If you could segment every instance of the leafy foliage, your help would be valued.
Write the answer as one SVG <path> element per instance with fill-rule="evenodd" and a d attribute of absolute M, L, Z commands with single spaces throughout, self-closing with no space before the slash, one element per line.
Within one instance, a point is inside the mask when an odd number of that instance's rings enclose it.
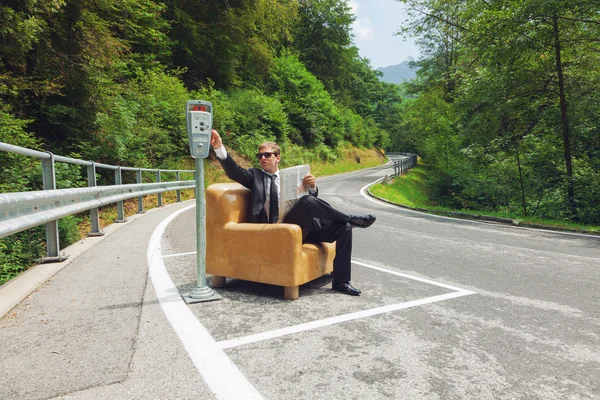
<path fill-rule="evenodd" d="M 291 140 L 296 143 L 312 146 L 322 142 L 334 148 L 341 139 L 341 117 L 338 109 L 321 82 L 307 70 L 297 57 L 290 53 L 286 53 L 275 60 L 271 76 L 271 89 L 283 104 L 285 110 L 295 131 L 291 136 Z"/>
<path fill-rule="evenodd" d="M 36 181 L 34 173 L 39 161 L 28 157 L 12 153 L 0 152 L 0 164 L 2 167 L 0 170 L 0 192 L 15 192 L 24 191 L 33 185 Z M 13 115 L 9 106 L 0 104 L 0 141 L 36 150 L 40 148 L 40 143 L 33 135 L 25 130 L 30 121 L 18 118 Z"/>
<path fill-rule="evenodd" d="M 408 87 L 417 98 L 405 104 L 401 120 L 405 129 L 400 135 L 392 134 L 392 143 L 413 146 L 427 161 L 431 169 L 429 176 L 432 191 L 440 202 L 454 206 L 487 210 L 519 211 L 523 214 L 591 223 L 600 223 L 593 201 L 598 202 L 599 147 L 598 114 L 590 110 L 598 107 L 599 74 L 594 66 L 598 64 L 600 23 L 596 5 L 588 0 L 581 0 L 567 4 L 559 1 L 513 0 L 498 2 L 470 1 L 404 0 L 413 12 L 413 20 L 404 32 L 418 35 L 425 55 L 420 62 L 419 79 Z"/>

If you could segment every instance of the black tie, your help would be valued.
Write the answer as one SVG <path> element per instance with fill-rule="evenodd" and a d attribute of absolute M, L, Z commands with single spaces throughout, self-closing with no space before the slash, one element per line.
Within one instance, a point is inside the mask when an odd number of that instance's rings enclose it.
<path fill-rule="evenodd" d="M 278 201 L 278 197 L 276 185 L 275 181 L 276 175 L 271 175 L 270 198 L 270 207 L 269 211 L 270 215 L 270 223 L 276 223 L 278 220 L 279 212 Z"/>

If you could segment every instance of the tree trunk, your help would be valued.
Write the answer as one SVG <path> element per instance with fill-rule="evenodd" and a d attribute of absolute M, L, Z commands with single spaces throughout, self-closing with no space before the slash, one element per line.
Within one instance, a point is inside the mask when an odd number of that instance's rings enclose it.
<path fill-rule="evenodd" d="M 521 165 L 520 163 L 519 146 L 517 141 L 515 141 L 515 148 L 518 170 L 520 187 L 523 211 L 523 215 L 527 217 L 527 210 L 526 199 L 524 189 L 523 177 Z"/>
<path fill-rule="evenodd" d="M 566 98 L 563 71 L 563 67 L 561 59 L 561 46 L 558 22 L 558 15 L 553 15 L 553 22 L 555 46 L 556 69 L 558 78 L 562 128 L 563 132 L 564 156 L 566 165 L 568 198 L 569 208 L 573 219 L 577 221 L 577 212 L 574 195 L 574 187 L 572 165 L 572 160 L 570 148 L 570 140 Z"/>

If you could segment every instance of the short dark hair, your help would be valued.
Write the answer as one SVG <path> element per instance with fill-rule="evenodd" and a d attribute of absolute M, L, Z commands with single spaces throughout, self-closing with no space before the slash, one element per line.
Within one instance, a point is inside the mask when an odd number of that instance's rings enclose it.
<path fill-rule="evenodd" d="M 280 148 L 278 144 L 277 143 L 268 141 L 269 142 L 263 142 L 263 143 L 259 145 L 259 151 L 264 148 L 269 147 L 272 149 L 274 154 L 276 155 L 280 155 Z"/>

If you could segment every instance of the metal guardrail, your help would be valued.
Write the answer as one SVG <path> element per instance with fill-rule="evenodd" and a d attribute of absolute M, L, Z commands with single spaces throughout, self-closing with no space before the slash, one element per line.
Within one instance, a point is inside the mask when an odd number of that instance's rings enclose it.
<path fill-rule="evenodd" d="M 393 152 L 395 153 L 386 153 L 386 155 L 391 156 L 402 156 L 402 158 L 398 160 L 393 160 L 394 164 L 393 163 L 394 171 L 394 176 L 400 176 L 406 173 L 409 169 L 414 168 L 417 164 L 417 154 L 411 153 L 399 153 Z"/>
<path fill-rule="evenodd" d="M 63 217 L 88 210 L 90 211 L 91 229 L 90 235 L 95 236 L 102 235 L 99 222 L 98 207 L 117 202 L 117 222 L 125 222 L 123 200 L 138 197 L 138 213 L 143 213 L 143 195 L 158 193 L 158 207 L 162 206 L 162 192 L 175 190 L 177 194 L 177 203 L 181 201 L 180 190 L 195 188 L 195 180 L 180 181 L 180 173 L 195 173 L 195 170 L 173 170 L 126 167 L 110 165 L 55 155 L 49 152 L 42 152 L 0 142 L 0 151 L 19 154 L 41 159 L 43 190 L 37 191 L 0 194 L 0 238 L 40 225 L 46 224 L 46 239 L 47 257 L 41 261 L 60 261 L 64 259 L 60 254 L 57 220 Z M 86 166 L 88 188 L 56 189 L 56 181 L 55 166 L 56 162 Z M 96 186 L 96 168 L 114 170 L 115 184 L 111 186 Z M 122 184 L 122 171 L 136 171 L 136 184 Z M 154 172 L 156 183 L 142 183 L 143 172 Z M 175 181 L 162 181 L 161 173 L 175 173 Z"/>

